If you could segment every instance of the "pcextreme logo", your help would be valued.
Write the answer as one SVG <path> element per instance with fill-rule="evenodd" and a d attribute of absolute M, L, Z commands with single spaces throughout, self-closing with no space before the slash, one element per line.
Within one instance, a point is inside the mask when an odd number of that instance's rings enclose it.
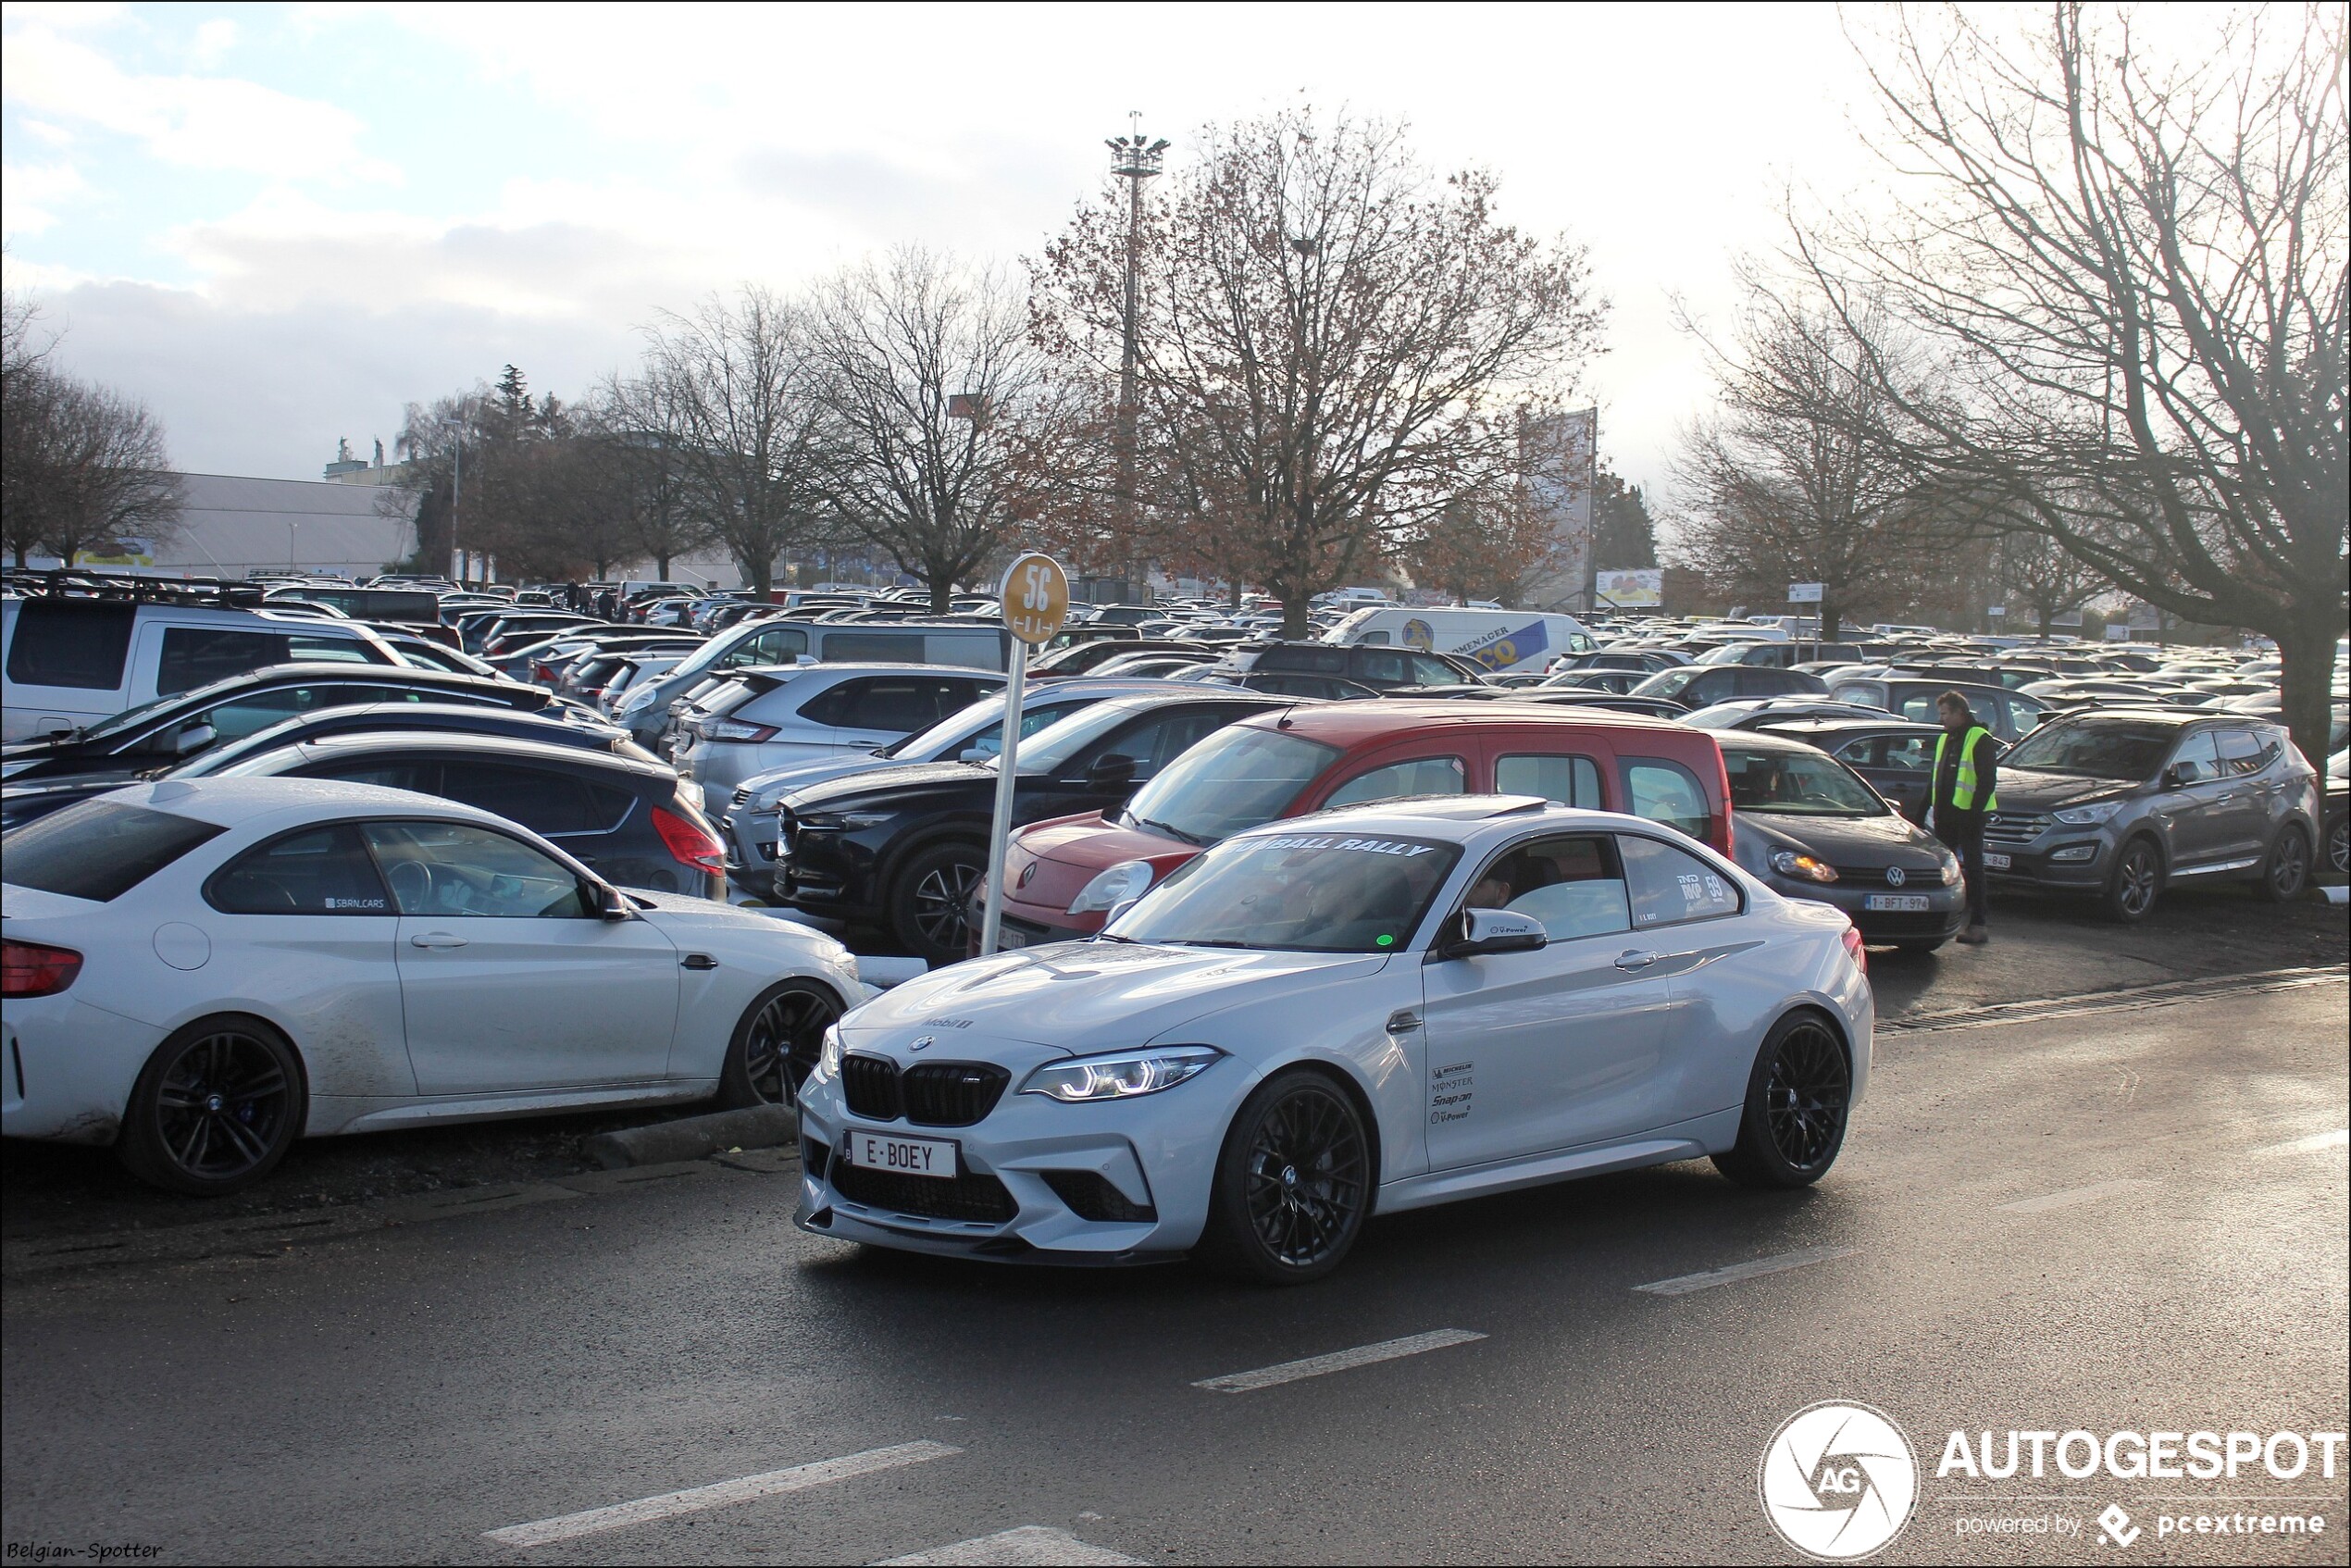
<path fill-rule="evenodd" d="M 1919 1470 L 1910 1442 L 1891 1419 L 1872 1407 L 1848 1401 L 1824 1400 L 1804 1408 L 1783 1424 L 1768 1444 L 1759 1470 L 1759 1495 L 1766 1519 L 1787 1544 L 1810 1558 L 1832 1562 L 1856 1561 L 1876 1553 L 1898 1537 L 1913 1515 L 1918 1495 Z"/>

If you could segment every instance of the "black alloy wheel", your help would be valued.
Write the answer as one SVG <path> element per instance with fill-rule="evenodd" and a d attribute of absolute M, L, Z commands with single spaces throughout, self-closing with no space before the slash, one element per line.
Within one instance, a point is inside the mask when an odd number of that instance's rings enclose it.
<path fill-rule="evenodd" d="M 2282 829 L 2263 869 L 2264 889 L 2272 902 L 2284 902 L 2298 899 L 2307 883 L 2310 870 L 2310 856 L 2307 841 L 2299 827 L 2290 825 Z"/>
<path fill-rule="evenodd" d="M 817 1064 L 824 1034 L 842 1014 L 840 1001 L 828 989 L 816 982 L 794 979 L 775 984 L 753 1002 L 736 1028 L 722 1072 L 718 1099 L 730 1107 L 796 1104 L 798 1090 Z"/>
<path fill-rule="evenodd" d="M 2150 841 L 2141 837 L 2125 843 L 2110 877 L 2104 902 L 2110 919 L 2132 925 L 2144 918 L 2155 905 L 2161 888 L 2162 871 L 2159 854 Z"/>
<path fill-rule="evenodd" d="M 914 954 L 934 964 L 952 963 L 967 956 L 972 936 L 968 915 L 974 890 L 985 874 L 985 851 L 977 846 L 954 841 L 920 852 L 898 873 L 896 892 L 891 901 L 891 923 L 895 936 Z"/>
<path fill-rule="evenodd" d="M 2327 862 L 2336 876 L 2351 875 L 2351 814 L 2335 816 L 2327 830 Z"/>
<path fill-rule="evenodd" d="M 1743 1186 L 1785 1189 L 1812 1184 L 1827 1173 L 1842 1150 L 1851 1100 L 1851 1065 L 1841 1039 L 1820 1014 L 1802 1011 L 1783 1018 L 1764 1039 L 1752 1070 L 1735 1145 L 1711 1157 L 1720 1172 Z"/>
<path fill-rule="evenodd" d="M 279 1162 L 298 1134 L 305 1119 L 305 1097 L 298 1064 L 287 1043 L 257 1020 L 202 1019 L 166 1040 L 151 1057 L 132 1093 L 118 1152 L 133 1174 L 155 1185 L 191 1195 L 212 1196 L 234 1192 L 260 1179 Z"/>
<path fill-rule="evenodd" d="M 1368 1130 L 1353 1101 L 1331 1080 L 1313 1071 L 1294 1068 L 1263 1084 L 1238 1114 L 1219 1161 L 1203 1251 L 1230 1271 L 1265 1283 L 1301 1283 L 1323 1276 L 1339 1264 L 1355 1241 L 1369 1210 L 1373 1159 Z"/>

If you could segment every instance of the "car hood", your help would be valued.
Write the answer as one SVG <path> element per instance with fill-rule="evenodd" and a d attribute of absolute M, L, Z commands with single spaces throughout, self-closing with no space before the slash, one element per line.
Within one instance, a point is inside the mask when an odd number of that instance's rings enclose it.
<path fill-rule="evenodd" d="M 1213 1013 L 1245 1007 L 1276 994 L 1292 999 L 1303 989 L 1330 990 L 1334 1009 L 1349 1005 L 1337 992 L 1391 962 L 1389 956 L 1232 950 L 1091 941 L 1057 943 L 952 965 L 899 986 L 841 1021 L 844 1044 L 896 1045 L 904 1035 L 933 1034 L 941 1039 L 1004 1039 L 1081 1055 L 1144 1045 Z"/>
<path fill-rule="evenodd" d="M 1734 838 L 1739 862 L 1754 871 L 1768 866 L 1770 853 L 1785 849 L 1810 853 L 1834 865 L 1867 869 L 1900 865 L 1907 870 L 1933 870 L 1940 865 L 1943 852 L 1936 839 L 1898 815 L 1846 818 L 1769 813 L 1741 807 L 1734 813 Z"/>
<path fill-rule="evenodd" d="M 2009 815 L 2045 813 L 2093 799 L 2105 799 L 2129 794 L 2139 786 L 2125 780 L 2084 778 L 2072 775 L 2003 766 L 1996 777 L 1995 792 L 2000 812 Z"/>
<path fill-rule="evenodd" d="M 992 789 L 996 776 L 995 770 L 975 765 L 952 763 L 893 765 L 795 789 L 781 797 L 781 803 L 799 815 L 866 803 L 879 797 L 914 796 L 943 791 L 959 791 L 984 784 Z"/>
<path fill-rule="evenodd" d="M 749 778 L 741 788 L 748 792 L 747 803 L 760 809 L 771 808 L 784 795 L 822 784 L 905 765 L 863 751 L 796 764 L 765 772 Z"/>

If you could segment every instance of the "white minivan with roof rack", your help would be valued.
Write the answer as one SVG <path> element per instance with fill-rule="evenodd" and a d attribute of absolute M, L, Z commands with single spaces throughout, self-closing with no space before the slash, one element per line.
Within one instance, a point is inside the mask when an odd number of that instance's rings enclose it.
<path fill-rule="evenodd" d="M 256 668 L 291 662 L 345 661 L 400 666 L 406 662 L 368 626 L 291 611 L 233 608 L 119 598 L 34 597 L 0 601 L 1 740 L 69 732 L 140 704 Z"/>
<path fill-rule="evenodd" d="M 1460 607 L 1419 607 L 1378 605 L 1354 611 L 1325 635 L 1324 641 L 1342 645 L 1393 645 L 1471 659 L 1492 674 L 1544 671 L 1558 655 L 1591 652 L 1598 646 L 1582 622 L 1564 614 Z"/>

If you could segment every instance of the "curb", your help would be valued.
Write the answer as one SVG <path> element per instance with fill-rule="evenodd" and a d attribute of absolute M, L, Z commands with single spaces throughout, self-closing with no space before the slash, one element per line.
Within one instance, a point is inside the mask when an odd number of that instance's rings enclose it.
<path fill-rule="evenodd" d="M 790 1107 L 767 1105 L 699 1115 L 599 1134 L 583 1140 L 583 1152 L 599 1166 L 606 1170 L 700 1159 L 720 1151 L 774 1147 L 797 1142 L 797 1114 Z"/>

